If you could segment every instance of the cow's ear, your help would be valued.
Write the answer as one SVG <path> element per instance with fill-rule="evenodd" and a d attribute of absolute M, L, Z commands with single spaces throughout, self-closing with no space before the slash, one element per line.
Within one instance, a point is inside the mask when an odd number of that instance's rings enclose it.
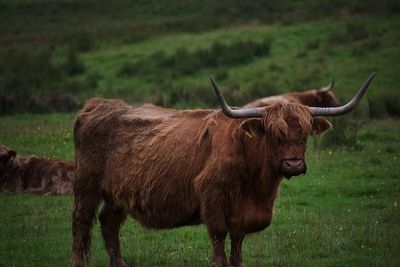
<path fill-rule="evenodd" d="M 16 152 L 15 150 L 11 149 L 8 151 L 9 159 L 14 158 L 15 158 L 17 153 Z"/>
<path fill-rule="evenodd" d="M 319 135 L 323 133 L 332 127 L 332 125 L 328 120 L 320 118 L 313 118 L 312 129 L 313 127 L 313 134 L 315 134 Z"/>
<path fill-rule="evenodd" d="M 8 162 L 11 158 L 15 158 L 16 156 L 16 151 L 12 149 L 8 149 L 7 147 L 7 150 L 2 152 L 1 154 L 0 152 L 0 160 L 4 162 Z"/>
<path fill-rule="evenodd" d="M 263 128 L 261 119 L 249 119 L 242 122 L 240 126 L 247 136 L 251 137 L 256 134 L 259 133 L 264 133 L 264 126 Z"/>

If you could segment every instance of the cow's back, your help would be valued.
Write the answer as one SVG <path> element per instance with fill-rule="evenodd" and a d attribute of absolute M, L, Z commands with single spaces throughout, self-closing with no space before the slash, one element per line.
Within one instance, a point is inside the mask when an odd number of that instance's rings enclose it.
<path fill-rule="evenodd" d="M 83 167 L 89 171 L 102 172 L 105 162 L 109 147 L 109 138 L 113 130 L 118 126 L 118 118 L 132 108 L 119 100 L 110 100 L 94 98 L 87 101 L 86 105 L 84 107 L 79 113 L 76 119 L 74 129 L 75 156 L 78 170 Z"/>
<path fill-rule="evenodd" d="M 283 104 L 281 103 L 287 104 L 292 102 L 294 100 L 290 98 L 289 100 L 286 96 L 287 95 L 278 95 L 276 96 L 272 96 L 261 98 L 249 103 L 244 106 L 245 108 L 262 107 L 269 106 L 277 104 Z"/>
<path fill-rule="evenodd" d="M 126 146 L 128 141 L 139 139 L 137 142 L 141 142 L 140 138 L 146 138 L 146 142 L 154 133 L 153 129 L 164 120 L 168 115 L 168 109 L 162 109 L 152 105 L 136 106 L 131 106 L 120 100 L 94 98 L 87 101 L 84 107 L 79 113 L 76 119 L 74 129 L 75 156 L 77 161 L 78 167 L 84 167 L 88 169 L 96 170 L 100 173 L 104 171 L 105 164 L 108 158 L 110 153 L 114 153 L 122 147 Z"/>

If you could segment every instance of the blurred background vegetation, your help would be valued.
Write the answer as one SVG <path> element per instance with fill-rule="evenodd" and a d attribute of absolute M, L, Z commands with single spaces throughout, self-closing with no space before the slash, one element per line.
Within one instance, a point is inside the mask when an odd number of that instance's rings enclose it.
<path fill-rule="evenodd" d="M 0 6 L 0 114 L 27 112 L 40 113 L 77 111 L 85 100 L 93 96 L 122 98 L 131 103 L 151 102 L 168 107 L 210 107 L 216 104 L 208 79 L 209 74 L 215 75 L 232 104 L 241 105 L 263 96 L 290 91 L 301 91 L 326 85 L 331 78 L 336 80 L 335 92 L 342 99 L 347 99 L 360 85 L 370 72 L 377 71 L 377 77 L 369 93 L 363 112 L 367 117 L 399 116 L 400 52 L 398 48 L 400 37 L 400 3 L 394 0 L 374 1 L 347 0 L 331 1 L 312 0 L 300 1 L 272 1 L 250 0 L 246 1 L 176 0 L 143 1 L 67 0 L 3 0 Z"/>
<path fill-rule="evenodd" d="M 71 0 L 3 0 L 0 6 L 0 115 L 23 113 L 76 112 L 89 97 L 121 98 L 133 104 L 148 102 L 167 107 L 183 108 L 204 107 L 216 107 L 216 102 L 207 75 L 213 74 L 222 87 L 229 103 L 240 106 L 257 98 L 289 91 L 300 91 L 323 86 L 332 78 L 336 81 L 335 93 L 341 101 L 347 100 L 372 71 L 377 71 L 377 76 L 366 98 L 356 112 L 334 123 L 338 127 L 319 143 L 323 145 L 334 145 L 357 146 L 357 125 L 371 118 L 400 117 L 400 48 L 400 2 L 394 0 L 374 1 L 349 0 L 330 1 L 314 0 L 298 1 L 224 0 L 220 1 L 202 0 L 139 1 Z"/>

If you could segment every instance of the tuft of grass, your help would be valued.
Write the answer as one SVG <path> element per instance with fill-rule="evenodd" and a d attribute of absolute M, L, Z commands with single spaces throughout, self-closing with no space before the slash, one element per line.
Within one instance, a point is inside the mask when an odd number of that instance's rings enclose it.
<path fill-rule="evenodd" d="M 358 22 L 348 22 L 350 23 L 346 23 L 346 36 L 347 40 L 352 41 L 357 41 L 365 39 L 369 37 L 369 33 L 368 29 L 364 23 Z"/>
<path fill-rule="evenodd" d="M 333 128 L 331 129 L 320 138 L 316 139 L 318 140 L 317 144 L 323 148 L 336 148 L 343 147 L 356 148 L 360 149 L 361 147 L 360 143 L 358 139 L 358 135 L 357 133 L 359 129 L 363 122 L 359 118 L 357 119 L 353 117 L 341 117 L 339 118 L 333 118 L 329 120 L 333 123 Z"/>
<path fill-rule="evenodd" d="M 378 95 L 373 96 L 368 98 L 370 117 L 375 118 L 381 118 L 387 116 L 391 116 L 400 117 L 400 107 L 399 103 L 400 99 L 400 92 L 396 91 L 392 91 L 394 92 L 384 92 Z"/>
<path fill-rule="evenodd" d="M 340 31 L 337 31 L 331 34 L 330 38 L 329 36 L 329 41 L 339 44 L 346 44 L 363 40 L 368 38 L 370 34 L 370 33 L 366 25 L 361 21 L 352 21 L 346 23 L 345 26 L 344 30 Z"/>
<path fill-rule="evenodd" d="M 77 52 L 74 48 L 70 47 L 67 58 L 65 64 L 65 70 L 68 75 L 72 76 L 76 75 L 80 75 L 84 73 L 85 69 L 85 67 L 83 63 L 79 58 Z"/>
<path fill-rule="evenodd" d="M 306 48 L 308 50 L 315 50 L 319 48 L 320 46 L 321 41 L 318 37 L 317 39 L 312 40 L 307 43 Z"/>

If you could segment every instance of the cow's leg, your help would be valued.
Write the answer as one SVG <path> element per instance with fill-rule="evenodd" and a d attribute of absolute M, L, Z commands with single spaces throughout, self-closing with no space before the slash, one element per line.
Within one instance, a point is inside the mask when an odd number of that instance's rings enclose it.
<path fill-rule="evenodd" d="M 243 265 L 242 250 L 242 243 L 244 239 L 244 234 L 240 233 L 230 233 L 231 243 L 231 248 L 230 263 L 232 267 L 245 267 L 244 263 Z"/>
<path fill-rule="evenodd" d="M 210 240 L 211 240 L 213 248 L 213 252 L 212 267 L 223 267 L 228 266 L 227 258 L 225 253 L 224 244 L 228 230 L 227 217 L 227 211 L 229 211 L 229 202 L 227 198 L 226 190 L 227 186 L 222 182 L 220 180 L 221 177 L 232 177 L 235 175 L 230 175 L 230 170 L 235 168 L 230 168 L 229 163 L 228 165 L 217 163 L 218 164 L 206 167 L 200 175 L 195 178 L 195 191 L 196 189 L 200 201 L 201 219 L 207 227 Z M 216 169 L 213 167 L 219 167 Z M 214 174 L 211 176 L 208 174 Z"/>
<path fill-rule="evenodd" d="M 121 208 L 115 207 L 110 203 L 106 202 L 100 213 L 99 218 L 101 225 L 101 230 L 107 251 L 109 255 L 110 261 L 110 267 L 126 267 L 130 266 L 123 260 L 120 250 L 119 233 L 121 224 L 125 221 L 127 215 Z"/>
<path fill-rule="evenodd" d="M 223 231 L 211 229 L 209 229 L 209 236 L 212 243 L 213 248 L 213 252 L 212 267 L 224 267 L 228 266 L 227 259 L 224 248 L 225 248 L 224 244 L 227 233 L 227 231 Z"/>
<path fill-rule="evenodd" d="M 79 186 L 75 188 L 80 190 L 75 190 L 74 208 L 73 215 L 73 237 L 72 266 L 75 267 L 88 265 L 88 260 L 90 251 L 91 239 L 91 229 L 96 213 L 97 208 L 101 198 L 100 190 L 93 187 L 88 190 L 83 188 Z M 90 187 L 89 185 L 86 187 Z"/>
<path fill-rule="evenodd" d="M 225 240 L 227 233 L 227 228 L 225 218 L 225 214 L 223 206 L 223 201 L 219 201 L 220 196 L 216 194 L 216 195 L 211 198 L 207 199 L 207 202 L 203 203 L 203 210 L 202 214 L 205 224 L 207 225 L 209 237 L 212 243 L 213 248 L 213 252 L 212 267 L 223 267 L 228 266 L 227 258 L 225 253 L 224 246 Z"/>

